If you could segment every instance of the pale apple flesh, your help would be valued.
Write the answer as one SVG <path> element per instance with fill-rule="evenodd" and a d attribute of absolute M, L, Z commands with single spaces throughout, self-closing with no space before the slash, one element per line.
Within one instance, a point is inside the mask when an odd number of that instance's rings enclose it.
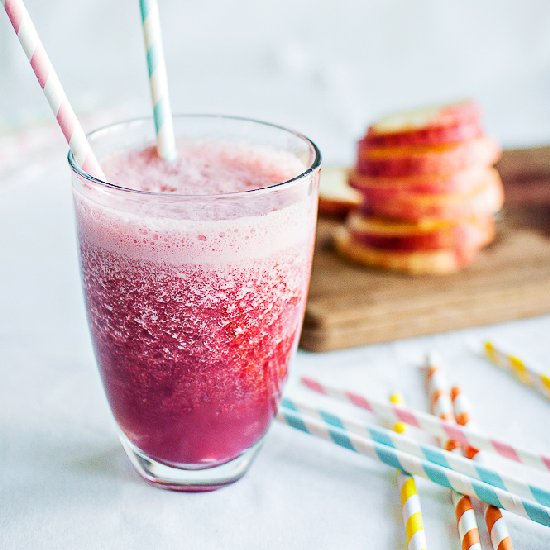
<path fill-rule="evenodd" d="M 384 250 L 371 247 L 357 242 L 349 233 L 346 228 L 340 227 L 335 235 L 335 246 L 339 253 L 345 258 L 355 263 L 365 266 L 385 269 L 413 275 L 439 275 L 455 273 L 471 262 L 479 250 L 478 246 L 469 248 L 463 247 L 432 250 L 415 251 L 401 250 Z"/>
<path fill-rule="evenodd" d="M 331 167 L 327 168 L 323 168 L 321 172 L 319 192 L 319 213 L 323 215 L 334 217 L 344 217 L 354 208 L 358 207 L 361 202 L 361 195 L 348 184 L 348 176 L 349 170 L 344 168 Z"/>

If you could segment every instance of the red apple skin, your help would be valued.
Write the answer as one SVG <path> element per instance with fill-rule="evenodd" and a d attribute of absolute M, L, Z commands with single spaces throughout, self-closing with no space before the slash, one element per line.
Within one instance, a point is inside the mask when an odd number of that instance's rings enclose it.
<path fill-rule="evenodd" d="M 464 100 L 447 104 L 423 107 L 394 114 L 388 117 L 384 117 L 370 126 L 362 141 L 369 145 L 376 147 L 437 145 L 462 141 L 477 137 L 482 134 L 480 122 L 480 108 L 474 100 Z"/>
<path fill-rule="evenodd" d="M 435 146 L 445 144 L 450 144 L 477 138 L 483 136 L 483 131 L 478 120 L 469 120 L 446 125 L 435 125 L 422 128 L 405 130 L 389 133 L 378 133 L 372 125 L 365 135 L 360 141 L 360 143 L 374 148 L 395 147 L 418 146 Z"/>
<path fill-rule="evenodd" d="M 435 122 L 442 126 L 470 120 L 480 120 L 481 110 L 477 102 L 471 99 L 464 100 L 452 103 L 442 106 Z"/>
<path fill-rule="evenodd" d="M 496 142 L 486 136 L 450 145 L 443 145 L 431 147 L 397 147 L 373 148 L 363 143 L 359 142 L 356 170 L 362 174 L 375 177 L 403 177 L 419 175 L 447 174 L 473 167 L 484 167 L 492 165 L 497 161 L 500 155 L 500 150 Z"/>
<path fill-rule="evenodd" d="M 498 178 L 498 174 L 495 169 L 484 167 L 476 167 L 440 175 L 426 175 L 395 178 L 384 178 L 367 176 L 353 170 L 348 173 L 348 182 L 350 186 L 366 195 L 374 197 L 385 198 L 400 196 L 408 196 L 415 197 L 467 192 L 477 187 L 484 181 L 491 179 Z"/>
<path fill-rule="evenodd" d="M 381 250 L 406 251 L 424 251 L 446 249 L 463 249 L 468 250 L 481 247 L 493 240 L 494 236 L 494 222 L 492 218 L 481 218 L 457 223 L 447 228 L 427 232 L 423 231 L 415 233 L 410 231 L 405 234 L 392 234 L 368 233 L 354 230 L 352 226 L 348 228 L 349 233 L 355 242 L 359 243 L 371 248 Z"/>
<path fill-rule="evenodd" d="M 502 208 L 504 196 L 502 182 L 495 171 L 489 180 L 483 183 L 473 190 L 466 193 L 445 194 L 428 196 L 424 195 L 409 195 L 397 193 L 387 193 L 382 195 L 362 190 L 363 200 L 360 210 L 365 214 L 411 221 L 416 221 L 426 219 L 454 219 L 475 216 L 485 216 L 494 214 Z"/>
<path fill-rule="evenodd" d="M 432 127 L 445 127 L 467 122 L 480 120 L 481 111 L 479 105 L 473 99 L 465 99 L 449 103 L 424 106 L 397 112 L 381 118 L 370 127 L 378 134 L 390 134 L 398 132 L 409 131 Z"/>

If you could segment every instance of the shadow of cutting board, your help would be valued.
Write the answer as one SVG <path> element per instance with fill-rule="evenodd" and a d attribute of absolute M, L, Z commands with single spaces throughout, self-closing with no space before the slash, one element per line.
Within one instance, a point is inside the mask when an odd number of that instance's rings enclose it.
<path fill-rule="evenodd" d="M 550 312 L 550 146 L 536 149 L 506 151 L 498 167 L 505 185 L 505 208 L 498 221 L 498 236 L 494 243 L 483 251 L 473 264 L 458 274 L 420 277 L 404 275 L 356 266 L 339 257 L 333 250 L 332 232 L 338 221 L 320 219 L 310 289 L 301 342 L 301 348 L 313 351 L 326 351 L 534 316 Z"/>

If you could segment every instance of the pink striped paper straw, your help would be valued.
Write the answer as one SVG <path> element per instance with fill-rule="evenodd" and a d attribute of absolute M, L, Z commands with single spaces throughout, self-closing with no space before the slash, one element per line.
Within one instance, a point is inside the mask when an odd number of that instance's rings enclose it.
<path fill-rule="evenodd" d="M 76 116 L 63 89 L 29 14 L 22 0 L 0 0 L 4 6 L 6 12 L 49 104 L 76 160 L 83 170 L 96 177 L 105 180 L 105 176 L 90 146 L 83 129 Z"/>
<path fill-rule="evenodd" d="M 308 377 L 301 377 L 301 383 L 313 391 L 350 404 L 368 411 L 380 418 L 390 421 L 401 421 L 420 429 L 436 437 L 456 440 L 462 445 L 495 453 L 507 459 L 539 469 L 550 472 L 550 456 L 545 454 L 525 449 L 491 437 L 479 431 L 442 420 L 435 416 L 416 410 L 398 406 L 390 403 L 320 382 L 319 380 Z"/>

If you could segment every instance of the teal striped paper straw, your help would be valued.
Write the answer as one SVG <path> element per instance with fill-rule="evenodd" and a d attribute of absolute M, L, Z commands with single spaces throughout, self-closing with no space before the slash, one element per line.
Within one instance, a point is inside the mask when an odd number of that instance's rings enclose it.
<path fill-rule="evenodd" d="M 505 490 L 429 461 L 418 458 L 393 447 L 372 441 L 345 428 L 345 424 L 339 416 L 319 409 L 315 415 L 302 413 L 304 406 L 285 397 L 282 402 L 278 416 L 278 420 L 302 432 L 328 440 L 339 446 L 371 458 L 411 475 L 417 475 L 446 488 L 454 490 L 459 493 L 477 498 L 487 503 L 509 511 L 550 528 L 550 509 Z M 440 453 L 453 456 L 453 454 L 435 449 Z M 499 473 L 491 472 L 500 479 Z M 386 430 L 389 435 L 396 435 Z"/>
<path fill-rule="evenodd" d="M 369 425 L 351 418 L 337 415 L 322 409 L 318 409 L 294 400 L 294 407 L 299 409 L 299 412 L 315 418 L 319 416 L 323 419 L 328 419 L 345 431 L 374 442 L 416 457 L 442 467 L 465 475 L 503 490 L 508 491 L 528 500 L 532 500 L 544 506 L 550 506 L 550 492 L 542 488 L 503 474 L 466 458 L 459 454 L 446 451 L 435 446 L 427 444 L 421 444 L 410 438 L 378 426 Z"/>
<path fill-rule="evenodd" d="M 140 7 L 147 61 L 150 89 L 153 106 L 153 115 L 156 133 L 158 157 L 171 161 L 177 157 L 170 102 L 168 84 L 157 0 L 140 0 Z"/>

